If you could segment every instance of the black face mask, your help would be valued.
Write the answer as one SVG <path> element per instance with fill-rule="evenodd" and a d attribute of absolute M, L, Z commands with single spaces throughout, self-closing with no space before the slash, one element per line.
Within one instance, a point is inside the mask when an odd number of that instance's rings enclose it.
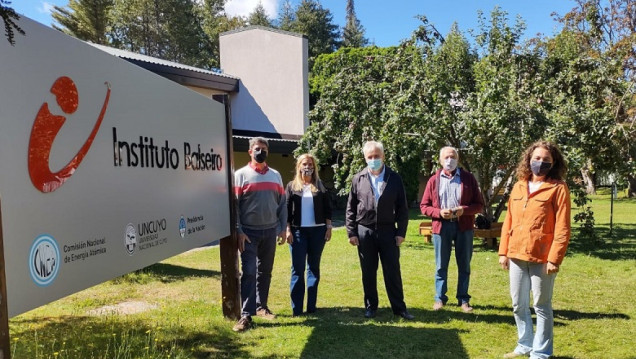
<path fill-rule="evenodd" d="M 263 149 L 258 149 L 260 150 L 255 150 L 253 151 L 254 159 L 259 163 L 264 163 L 267 157 L 267 151 Z"/>
<path fill-rule="evenodd" d="M 540 161 L 536 161 L 532 160 L 530 164 L 531 165 L 531 169 L 534 175 L 537 176 L 543 176 L 547 175 L 552 167 L 552 163 L 548 162 Z"/>

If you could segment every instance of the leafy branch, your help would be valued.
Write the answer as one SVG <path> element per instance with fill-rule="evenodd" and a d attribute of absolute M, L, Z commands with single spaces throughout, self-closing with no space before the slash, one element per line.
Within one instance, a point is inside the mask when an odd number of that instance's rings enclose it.
<path fill-rule="evenodd" d="M 0 0 L 0 16 L 4 22 L 5 32 L 7 39 L 12 46 L 15 45 L 15 41 L 14 37 L 16 32 L 17 32 L 23 35 L 26 33 L 17 25 L 16 21 L 20 19 L 19 15 L 11 8 L 7 5 L 11 5 L 11 1 L 7 0 Z"/>

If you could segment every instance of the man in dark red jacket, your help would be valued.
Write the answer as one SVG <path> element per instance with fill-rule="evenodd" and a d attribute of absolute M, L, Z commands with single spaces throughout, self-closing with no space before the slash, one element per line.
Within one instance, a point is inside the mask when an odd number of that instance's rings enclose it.
<path fill-rule="evenodd" d="M 456 166 L 460 155 L 454 147 L 443 147 L 440 152 L 440 164 L 444 167 L 430 178 L 425 189 L 420 206 L 422 214 L 432 218 L 432 224 L 433 240 L 436 264 L 435 283 L 435 297 L 434 310 L 440 310 L 447 303 L 448 299 L 446 295 L 448 267 L 452 245 L 454 242 L 456 259 L 458 268 L 457 299 L 462 310 L 468 314 L 474 309 L 470 306 L 470 296 L 468 292 L 470 276 L 470 265 L 473 249 L 473 233 L 475 214 L 480 213 L 485 205 L 477 182 L 471 173 Z"/>

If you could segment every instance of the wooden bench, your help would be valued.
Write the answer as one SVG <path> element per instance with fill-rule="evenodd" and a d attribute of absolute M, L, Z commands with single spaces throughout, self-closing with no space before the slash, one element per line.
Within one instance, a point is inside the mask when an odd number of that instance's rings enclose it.
<path fill-rule="evenodd" d="M 425 236 L 425 242 L 427 243 L 431 243 L 432 241 L 432 222 L 428 221 L 430 222 L 421 222 L 419 226 L 419 234 L 423 236 Z"/>
<path fill-rule="evenodd" d="M 497 240 L 500 236 L 501 232 L 501 228 L 503 223 L 498 222 L 491 223 L 491 229 L 480 229 L 474 228 L 474 237 L 482 238 L 484 243 L 487 248 L 496 248 L 498 245 Z"/>
<path fill-rule="evenodd" d="M 500 238 L 502 223 L 500 222 L 496 222 L 491 224 L 491 229 L 474 229 L 474 237 L 481 238 L 483 239 L 483 243 L 485 244 L 487 248 L 493 248 L 497 247 L 497 238 Z M 428 222 L 421 222 L 419 226 L 419 234 L 425 237 L 425 243 L 432 243 L 432 222 Z"/>

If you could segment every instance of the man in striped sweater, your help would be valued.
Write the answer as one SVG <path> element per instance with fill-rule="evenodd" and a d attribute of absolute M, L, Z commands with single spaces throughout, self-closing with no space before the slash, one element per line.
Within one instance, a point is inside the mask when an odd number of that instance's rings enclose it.
<path fill-rule="evenodd" d="M 236 171 L 234 177 L 234 189 L 237 201 L 237 227 L 238 247 L 241 254 L 241 291 L 242 311 L 240 319 L 232 329 L 237 332 L 242 332 L 250 328 L 252 324 L 252 315 L 256 315 L 265 319 L 272 320 L 276 317 L 268 308 L 267 303 L 276 248 L 276 237 L 282 239 L 278 244 L 284 244 L 285 231 L 287 220 L 287 211 L 285 193 L 281 176 L 277 171 L 267 166 L 266 162 L 268 147 L 267 139 L 260 137 L 250 139 L 248 152 L 251 158 L 250 162 L 244 167 Z"/>

